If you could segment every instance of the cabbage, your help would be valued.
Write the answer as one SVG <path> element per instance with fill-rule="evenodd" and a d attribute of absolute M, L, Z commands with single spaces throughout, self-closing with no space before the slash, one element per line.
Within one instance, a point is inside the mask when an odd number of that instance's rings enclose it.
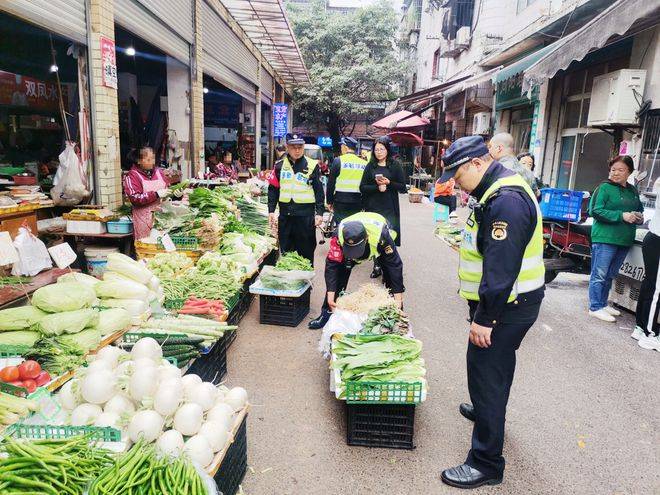
<path fill-rule="evenodd" d="M 99 347 L 102 339 L 101 334 L 97 328 L 89 328 L 77 333 L 62 335 L 56 338 L 57 342 L 61 343 L 67 346 L 77 346 L 85 352 Z"/>
<path fill-rule="evenodd" d="M 53 313 L 78 310 L 92 305 L 96 299 L 96 295 L 93 289 L 86 285 L 76 282 L 64 282 L 45 286 L 36 290 L 32 297 L 32 304 L 42 310 Z"/>
<path fill-rule="evenodd" d="M 144 300 L 126 299 L 105 299 L 100 302 L 100 305 L 110 308 L 123 308 L 133 317 L 139 316 L 148 311 L 150 307 L 148 303 Z"/>
<path fill-rule="evenodd" d="M 50 336 L 55 335 L 60 335 L 64 333 L 69 333 L 73 334 L 81 331 L 85 328 L 95 326 L 98 322 L 98 311 L 91 309 L 83 309 L 79 310 L 51 314 L 44 317 L 40 322 L 38 326 L 39 331 L 44 335 Z"/>
<path fill-rule="evenodd" d="M 100 282 L 95 287 L 96 295 L 100 298 L 120 298 L 133 299 L 148 300 L 149 294 L 149 289 L 144 285 L 134 281 L 109 280 Z"/>
<path fill-rule="evenodd" d="M 111 309 L 102 310 L 99 314 L 99 320 L 96 326 L 102 336 L 108 335 L 124 329 L 130 325 L 131 321 L 131 314 L 126 310 L 122 308 L 109 308 Z"/>
<path fill-rule="evenodd" d="M 1 310 L 0 311 L 0 331 L 13 330 L 21 330 L 30 328 L 41 320 L 46 314 L 38 308 L 29 305 L 25 306 Z"/>
<path fill-rule="evenodd" d="M 153 274 L 141 263 L 136 261 L 129 257 L 120 253 L 112 253 L 107 256 L 107 260 L 108 260 L 106 269 L 111 272 L 115 272 L 145 285 L 148 284 Z"/>
<path fill-rule="evenodd" d="M 27 346 L 32 347 L 36 341 L 40 338 L 40 334 L 38 332 L 21 330 L 22 331 L 14 331 L 0 332 L 0 345 L 6 345 Z"/>
<path fill-rule="evenodd" d="M 99 283 L 99 279 L 89 275 L 78 272 L 69 272 L 59 277 L 57 280 L 58 283 L 69 282 L 76 282 L 84 284 L 93 287 Z"/>

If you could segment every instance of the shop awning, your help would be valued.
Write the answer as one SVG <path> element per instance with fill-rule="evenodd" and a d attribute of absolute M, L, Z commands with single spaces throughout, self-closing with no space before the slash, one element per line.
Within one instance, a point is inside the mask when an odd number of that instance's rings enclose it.
<path fill-rule="evenodd" d="M 500 70 L 494 77 L 493 82 L 497 84 L 507 80 L 519 74 L 542 58 L 544 56 L 553 51 L 558 42 L 552 44 L 539 49 L 532 53 Z"/>
<path fill-rule="evenodd" d="M 575 32 L 551 45 L 553 49 L 535 60 L 533 64 L 529 64 L 524 68 L 523 85 L 524 92 L 552 77 L 561 70 L 565 70 L 574 61 L 581 61 L 590 51 L 603 47 L 612 36 L 625 34 L 637 22 L 643 20 L 649 20 L 656 23 L 660 20 L 660 6 L 657 1 L 647 0 L 619 0 Z"/>
<path fill-rule="evenodd" d="M 493 80 L 502 69 L 502 65 L 477 75 L 470 77 L 448 89 L 443 94 L 444 98 L 448 98 L 457 94 L 467 89 L 480 84 L 489 80 Z"/>
<path fill-rule="evenodd" d="M 402 110 L 382 118 L 370 125 L 374 127 L 382 129 L 397 129 L 401 130 L 406 129 L 422 128 L 430 124 L 429 120 L 423 117 L 416 115 L 411 112 L 404 110 Z"/>
<path fill-rule="evenodd" d="M 399 99 L 398 106 L 399 107 L 410 105 L 433 98 L 440 98 L 445 90 L 462 81 L 470 77 L 473 74 L 468 74 L 442 84 L 423 90 L 403 96 Z"/>
<path fill-rule="evenodd" d="M 262 54 L 266 60 L 288 86 L 309 83 L 309 75 L 294 35 L 282 1 L 278 0 L 222 0 L 222 3 Z"/>

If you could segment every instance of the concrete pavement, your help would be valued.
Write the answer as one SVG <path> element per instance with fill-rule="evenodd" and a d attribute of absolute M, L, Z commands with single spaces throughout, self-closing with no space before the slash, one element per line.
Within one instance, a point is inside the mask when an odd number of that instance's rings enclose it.
<path fill-rule="evenodd" d="M 242 487 L 245 495 L 341 495 L 368 494 L 389 495 L 462 493 L 440 483 L 440 469 L 462 463 L 470 446 L 471 424 L 457 413 L 458 403 L 468 400 L 465 365 L 467 335 L 466 304 L 457 294 L 457 253 L 433 237 L 432 207 L 408 203 L 406 196 L 401 196 L 403 254 L 406 282 L 405 304 L 417 337 L 423 341 L 428 373 L 429 397 L 416 411 L 416 450 L 408 451 L 346 446 L 344 408 L 328 390 L 328 366 L 317 351 L 319 332 L 306 330 L 307 319 L 298 329 L 258 325 L 258 299 L 240 324 L 238 338 L 228 353 L 228 384 L 247 388 L 253 407 L 248 420 L 248 462 L 250 466 Z M 660 352 L 642 350 L 629 336 L 635 320 L 628 313 L 611 325 L 587 317 L 587 277 L 561 274 L 548 288 L 539 320 L 529 332 L 518 353 L 517 369 L 508 409 L 505 453 L 507 468 L 502 486 L 479 489 L 472 493 L 513 494 L 660 494 Z M 325 285 L 319 274 L 314 290 L 310 317 L 318 315 Z M 370 265 L 356 268 L 349 289 L 369 280 Z M 322 274 L 327 244 L 317 249 L 316 272 Z"/>

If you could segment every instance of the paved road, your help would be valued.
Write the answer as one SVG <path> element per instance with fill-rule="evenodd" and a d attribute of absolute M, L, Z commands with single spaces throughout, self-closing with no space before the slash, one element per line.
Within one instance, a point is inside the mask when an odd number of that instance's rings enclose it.
<path fill-rule="evenodd" d="M 405 264 L 406 304 L 417 337 L 424 342 L 430 392 L 428 400 L 416 409 L 416 450 L 410 451 L 348 447 L 345 442 L 345 423 L 343 407 L 328 390 L 328 367 L 317 351 L 318 333 L 306 329 L 306 322 L 296 329 L 258 325 L 258 300 L 242 322 L 237 341 L 229 352 L 228 383 L 247 387 L 253 406 L 248 425 L 249 471 L 242 485 L 245 495 L 341 495 L 368 494 L 389 495 L 461 493 L 440 483 L 440 469 L 463 462 L 469 446 L 471 425 L 458 414 L 457 405 L 468 398 L 465 368 L 466 330 L 466 304 L 457 295 L 456 267 L 458 255 L 432 236 L 431 206 L 408 204 L 402 196 L 402 256 Z M 508 410 L 505 454 L 508 464 L 503 485 L 473 492 L 500 494 L 660 494 L 660 353 L 642 350 L 629 336 L 634 320 L 628 314 L 616 324 L 599 323 L 587 317 L 587 277 L 561 274 L 549 287 L 539 320 L 529 333 L 518 354 L 518 365 Z M 312 314 L 318 314 L 324 286 L 320 277 L 313 295 Z M 356 269 L 351 287 L 368 280 L 367 266 Z M 321 271 L 327 244 L 318 248 L 317 266 Z"/>

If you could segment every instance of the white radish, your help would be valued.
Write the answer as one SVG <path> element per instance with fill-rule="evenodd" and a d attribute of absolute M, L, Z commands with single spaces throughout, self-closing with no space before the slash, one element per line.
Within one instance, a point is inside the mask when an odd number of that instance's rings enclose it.
<path fill-rule="evenodd" d="M 191 388 L 191 395 L 189 400 L 198 404 L 202 407 L 203 411 L 207 411 L 213 407 L 217 392 L 217 388 L 210 382 L 202 382 Z"/>
<path fill-rule="evenodd" d="M 154 367 L 149 367 L 140 370 L 136 369 L 131 377 L 129 385 L 129 390 L 131 398 L 137 402 L 140 402 L 146 398 L 154 396 L 158 386 L 158 370 Z"/>
<path fill-rule="evenodd" d="M 226 393 L 224 398 L 224 402 L 232 407 L 234 411 L 238 411 L 244 408 L 247 403 L 248 397 L 246 390 L 241 387 L 234 387 Z"/>
<path fill-rule="evenodd" d="M 123 355 L 127 353 L 118 347 L 109 345 L 104 347 L 97 352 L 95 361 L 103 361 L 108 363 L 112 369 L 116 368 L 119 363 L 119 358 Z"/>
<path fill-rule="evenodd" d="M 211 421 L 206 421 L 201 427 L 197 436 L 203 436 L 208 442 L 214 453 L 223 449 L 226 443 L 229 438 L 229 434 L 222 423 Z"/>
<path fill-rule="evenodd" d="M 104 406 L 104 413 L 113 413 L 117 414 L 128 413 L 132 415 L 135 411 L 135 406 L 132 401 L 128 397 L 123 394 L 117 394 L 112 397 Z"/>
<path fill-rule="evenodd" d="M 132 359 L 136 360 L 142 358 L 147 358 L 156 361 L 162 360 L 162 349 L 156 340 L 150 337 L 144 337 L 137 341 L 133 346 L 131 353 Z"/>
<path fill-rule="evenodd" d="M 102 412 L 97 418 L 94 423 L 94 426 L 103 427 L 109 427 L 116 428 L 120 418 L 119 414 L 114 412 Z"/>
<path fill-rule="evenodd" d="M 163 382 L 158 388 L 154 396 L 154 410 L 163 416 L 170 416 L 176 412 L 183 398 L 183 389 L 170 386 L 170 382 Z"/>
<path fill-rule="evenodd" d="M 104 360 L 99 360 L 97 359 L 88 364 L 87 368 L 82 368 L 85 375 L 98 371 L 112 371 L 113 369 L 110 363 Z"/>
<path fill-rule="evenodd" d="M 102 413 L 101 407 L 95 404 L 84 403 L 76 407 L 71 414 L 71 426 L 85 426 L 93 424 Z"/>
<path fill-rule="evenodd" d="M 225 403 L 219 403 L 209 410 L 207 414 L 207 421 L 211 421 L 222 424 L 225 430 L 229 431 L 232 429 L 234 421 L 234 412 L 233 408 L 229 405 Z"/>
<path fill-rule="evenodd" d="M 190 400 L 193 396 L 194 389 L 196 385 L 202 383 L 202 379 L 198 375 L 194 374 L 187 374 L 182 377 L 184 389 L 184 395 L 187 400 Z"/>
<path fill-rule="evenodd" d="M 117 365 L 114 371 L 116 376 L 119 377 L 126 376 L 130 376 L 132 373 L 134 365 L 133 361 L 129 359 L 124 361 Z"/>
<path fill-rule="evenodd" d="M 71 411 L 77 407 L 81 403 L 82 399 L 80 396 L 78 384 L 79 384 L 79 379 L 74 379 L 65 383 L 57 396 L 62 407 L 66 410 Z"/>
<path fill-rule="evenodd" d="M 185 442 L 184 450 L 188 455 L 192 461 L 196 462 L 203 467 L 208 466 L 213 460 L 213 451 L 206 438 L 200 435 L 194 435 Z"/>
<path fill-rule="evenodd" d="M 164 381 L 170 379 L 181 378 L 181 370 L 177 367 L 173 365 L 168 363 L 169 364 L 158 366 L 159 376 L 159 380 Z"/>
<path fill-rule="evenodd" d="M 184 447 L 183 435 L 175 429 L 165 431 L 161 434 L 156 443 L 156 446 L 163 454 L 175 457 L 179 456 Z"/>
<path fill-rule="evenodd" d="M 132 370 L 134 374 L 138 370 L 140 370 L 152 367 L 157 368 L 160 364 L 156 361 L 148 358 L 139 358 L 132 361 L 133 365 L 132 366 Z"/>
<path fill-rule="evenodd" d="M 137 442 L 141 438 L 148 442 L 154 442 L 161 434 L 164 424 L 164 420 L 156 411 L 150 410 L 143 410 L 137 412 L 130 421 L 128 428 L 128 433 L 130 438 L 133 442 Z"/>
<path fill-rule="evenodd" d="M 83 399 L 88 402 L 94 404 L 103 404 L 112 398 L 116 391 L 116 380 L 113 372 L 107 369 L 103 369 L 98 371 L 92 371 L 85 375 L 81 382 L 80 388 Z"/>
<path fill-rule="evenodd" d="M 179 408 L 175 413 L 173 427 L 184 435 L 189 436 L 195 435 L 199 430 L 202 424 L 203 418 L 203 412 L 201 407 L 195 403 L 186 403 Z"/>

